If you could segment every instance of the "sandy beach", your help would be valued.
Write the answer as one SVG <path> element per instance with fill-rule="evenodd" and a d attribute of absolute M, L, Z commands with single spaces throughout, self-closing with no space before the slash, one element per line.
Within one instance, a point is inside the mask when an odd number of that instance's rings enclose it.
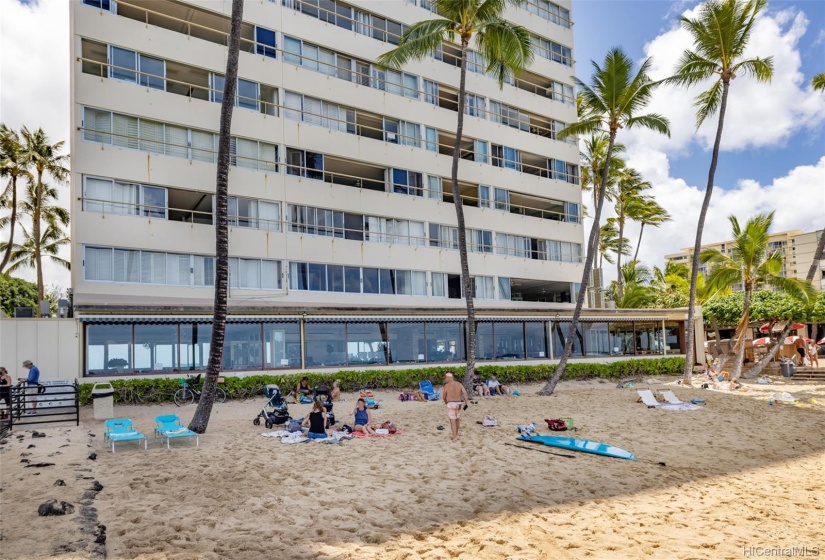
<path fill-rule="evenodd" d="M 398 401 L 396 392 L 375 393 L 382 402 L 374 420 L 391 420 L 406 433 L 391 438 L 357 439 L 334 445 L 315 443 L 288 445 L 260 435 L 266 429 L 251 424 L 265 398 L 217 405 L 200 447 L 176 440 L 171 451 L 152 437 L 155 415 L 177 412 L 187 422 L 195 410 L 172 405 L 116 407 L 116 416 L 129 418 L 150 438 L 148 452 L 123 443 L 113 455 L 103 441 L 103 422 L 94 420 L 91 408 L 83 409 L 81 426 L 36 428 L 47 437 L 33 438 L 32 430 L 16 430 L 1 447 L 2 558 L 283 559 L 413 559 L 744 558 L 757 547 L 825 552 L 825 384 L 777 379 L 772 386 L 749 385 L 749 392 L 721 393 L 675 385 L 675 378 L 660 378 L 635 388 L 671 389 L 683 400 L 698 397 L 708 401 L 703 410 L 679 412 L 649 409 L 638 403 L 635 389 L 615 389 L 615 382 L 564 382 L 553 397 L 535 396 L 536 386 L 518 387 L 522 396 L 481 399 L 464 414 L 461 441 L 450 443 L 443 404 Z M 640 459 L 629 461 L 570 452 L 570 458 L 515 447 L 515 425 L 555 417 L 574 417 L 577 437 L 606 442 L 633 452 Z M 57 517 L 38 517 L 37 506 L 51 498 L 74 504 L 74 513 Z M 795 397 L 820 401 L 806 408 L 767 403 L 772 391 L 790 391 Z M 356 396 L 347 393 L 334 410 L 339 419 L 349 421 Z M 486 429 L 477 424 L 487 413 L 496 416 L 500 426 Z M 289 405 L 292 416 L 307 414 L 309 405 Z"/>

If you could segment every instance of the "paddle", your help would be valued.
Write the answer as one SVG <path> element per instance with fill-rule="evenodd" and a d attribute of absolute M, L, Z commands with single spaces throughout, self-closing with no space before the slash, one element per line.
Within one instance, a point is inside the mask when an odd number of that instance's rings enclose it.
<path fill-rule="evenodd" d="M 517 445 L 510 443 L 506 443 L 504 444 L 522 449 L 531 450 L 538 452 L 544 453 L 566 458 L 575 458 L 575 456 L 558 453 L 532 447 L 523 446 Z"/>

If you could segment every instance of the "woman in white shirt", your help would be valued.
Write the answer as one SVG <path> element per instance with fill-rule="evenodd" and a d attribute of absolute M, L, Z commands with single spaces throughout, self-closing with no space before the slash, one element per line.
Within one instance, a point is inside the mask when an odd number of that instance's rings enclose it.
<path fill-rule="evenodd" d="M 491 375 L 487 383 L 490 394 L 493 395 L 499 394 L 500 395 L 505 395 L 509 394 L 509 390 L 496 379 L 495 375 Z"/>

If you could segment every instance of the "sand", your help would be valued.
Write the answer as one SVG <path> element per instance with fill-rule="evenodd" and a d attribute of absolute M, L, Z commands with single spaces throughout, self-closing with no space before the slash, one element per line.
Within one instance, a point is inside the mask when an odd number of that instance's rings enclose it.
<path fill-rule="evenodd" d="M 154 415 L 177 412 L 187 421 L 195 407 L 179 409 L 173 405 L 116 407 L 116 415 L 131 418 L 150 438 L 148 453 L 123 443 L 113 455 L 103 443 L 101 421 L 94 421 L 91 409 L 83 409 L 81 426 L 37 428 L 48 437 L 33 439 L 30 431 L 17 431 L 0 448 L 2 501 L 0 558 L 123 558 L 158 559 L 415 559 L 744 558 L 749 547 L 803 547 L 825 553 L 825 406 L 797 407 L 767 404 L 770 391 L 786 391 L 825 403 L 825 384 L 781 380 L 771 386 L 752 385 L 747 393 L 719 393 L 675 385 L 675 380 L 663 378 L 648 386 L 654 390 L 669 388 L 684 400 L 706 398 L 706 408 L 690 412 L 655 411 L 636 403 L 636 391 L 597 381 L 563 383 L 553 397 L 537 397 L 534 386 L 519 387 L 523 396 L 482 399 L 465 413 L 460 442 L 450 441 L 442 404 L 397 401 L 397 392 L 375 393 L 383 402 L 374 419 L 394 421 L 406 434 L 392 438 L 347 440 L 340 445 L 313 443 L 289 445 L 259 435 L 264 429 L 251 424 L 265 399 L 218 404 L 199 448 L 178 440 L 171 451 L 151 438 Z M 515 448 L 515 425 L 555 417 L 575 417 L 576 436 L 611 443 L 637 454 L 638 462 L 573 453 L 574 459 Z M 37 517 L 37 506 L 51 498 L 74 503 L 76 512 L 62 517 Z M 355 396 L 348 394 L 334 409 L 339 419 L 349 419 Z M 486 429 L 475 423 L 489 413 L 498 417 L 499 427 Z M 20 453 L 33 462 L 55 462 L 51 467 L 25 468 Z M 309 405 L 289 405 L 293 417 L 308 412 Z M 106 544 L 96 544 L 102 533 L 99 524 L 105 525 Z M 96 480 L 104 489 L 90 492 Z M 67 486 L 52 486 L 59 477 Z"/>

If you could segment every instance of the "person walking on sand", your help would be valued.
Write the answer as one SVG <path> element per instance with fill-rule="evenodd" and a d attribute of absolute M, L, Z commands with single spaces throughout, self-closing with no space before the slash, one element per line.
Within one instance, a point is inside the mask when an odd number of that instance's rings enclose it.
<path fill-rule="evenodd" d="M 794 346 L 796 351 L 799 355 L 799 365 L 804 366 L 806 355 L 807 357 L 807 347 L 805 339 L 799 335 L 794 342 Z"/>
<path fill-rule="evenodd" d="M 18 381 L 26 384 L 26 398 L 31 404 L 31 410 L 25 413 L 27 415 L 36 415 L 38 387 L 40 373 L 39 369 L 29 360 L 23 361 L 23 367 L 29 370 L 28 376 L 25 378 L 18 378 Z"/>
<path fill-rule="evenodd" d="M 466 408 L 469 403 L 469 398 L 466 390 L 463 385 L 454 379 L 453 373 L 448 372 L 443 375 L 445 382 L 442 393 L 442 398 L 446 405 L 448 418 L 450 422 L 452 435 L 450 441 L 457 441 L 459 437 L 460 419 L 462 408 Z"/>

